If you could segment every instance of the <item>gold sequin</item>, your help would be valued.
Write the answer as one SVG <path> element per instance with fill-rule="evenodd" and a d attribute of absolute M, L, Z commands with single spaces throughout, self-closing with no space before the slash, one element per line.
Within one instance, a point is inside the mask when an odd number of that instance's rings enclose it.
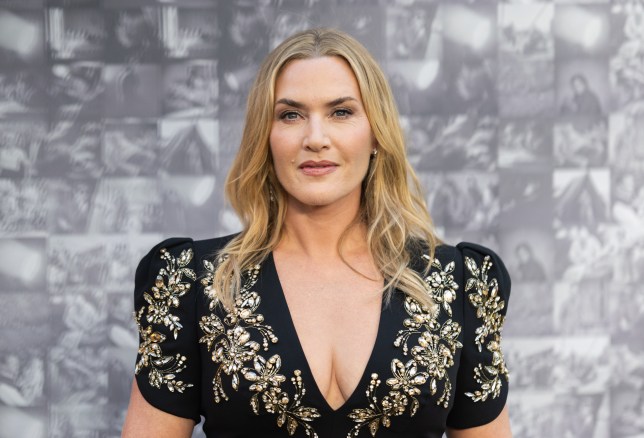
<path fill-rule="evenodd" d="M 140 308 L 134 315 L 141 339 L 138 351 L 140 357 L 135 369 L 137 376 L 144 368 L 149 368 L 148 376 L 150 385 L 159 389 L 163 383 L 171 391 L 183 392 L 185 388 L 193 386 L 177 379 L 176 375 L 185 369 L 187 358 L 179 354 L 172 356 L 163 355 L 162 344 L 167 339 L 165 335 L 153 329 L 152 324 L 166 326 L 172 333 L 176 340 L 182 327 L 179 317 L 171 313 L 172 308 L 179 308 L 180 298 L 190 291 L 192 283 L 184 281 L 184 276 L 194 281 L 196 277 L 194 271 L 187 267 L 194 256 L 192 249 L 183 250 L 177 258 L 173 257 L 164 247 L 160 252 L 160 258 L 166 262 L 166 268 L 161 268 L 150 291 L 144 292 L 143 296 L 148 305 Z M 142 318 L 146 314 L 145 320 L 150 324 L 143 328 Z"/>
<path fill-rule="evenodd" d="M 476 315 L 483 323 L 476 330 L 475 344 L 481 353 L 484 343 L 486 349 L 491 353 L 492 359 L 490 364 L 478 364 L 474 371 L 475 379 L 481 387 L 473 393 L 469 392 L 465 394 L 475 401 L 485 401 L 488 397 L 495 398 L 499 396 L 502 386 L 502 376 L 508 381 L 509 375 L 501 349 L 501 333 L 504 321 L 502 311 L 505 307 L 505 303 L 499 295 L 497 278 L 488 278 L 488 272 L 492 266 L 491 256 L 485 256 L 480 269 L 472 258 L 465 256 L 465 265 L 472 276 L 466 281 L 465 291 L 475 291 L 468 295 L 469 302 L 476 310 Z"/>
<path fill-rule="evenodd" d="M 268 412 L 277 415 L 277 427 L 285 427 L 289 435 L 293 435 L 299 426 L 303 428 L 307 436 L 314 438 L 319 437 L 309 423 L 320 416 L 316 408 L 303 406 L 302 400 L 306 392 L 300 370 L 296 370 L 290 380 L 296 392 L 292 395 L 282 389 L 282 384 L 287 378 L 279 372 L 281 365 L 280 355 L 273 355 L 268 360 L 258 353 L 262 350 L 268 351 L 270 343 L 277 343 L 278 339 L 270 325 L 265 324 L 263 315 L 257 312 L 261 302 L 261 296 L 252 290 L 258 278 L 260 266 L 256 266 L 247 272 L 238 298 L 235 302 L 233 309 L 227 309 L 218 300 L 212 288 L 215 266 L 210 262 L 204 261 L 207 274 L 202 280 L 205 293 L 210 299 L 210 309 L 214 310 L 220 303 L 226 314 L 223 320 L 213 313 L 202 318 L 199 324 L 204 334 L 200 340 L 212 354 L 212 360 L 219 365 L 213 379 L 214 400 L 218 403 L 229 399 L 223 387 L 222 374 L 230 375 L 232 388 L 238 390 L 240 381 L 239 374 L 251 384 L 249 389 L 254 393 L 249 402 L 254 413 L 259 415 L 261 406 Z M 251 330 L 260 334 L 261 344 L 251 339 Z"/>
<path fill-rule="evenodd" d="M 407 411 L 411 417 L 418 411 L 420 404 L 416 396 L 421 394 L 420 388 L 429 382 L 429 389 L 432 396 L 438 392 L 439 384 L 443 383 L 443 390 L 437 401 L 438 405 L 448 408 L 452 386 L 447 372 L 454 364 L 453 356 L 458 348 L 463 348 L 458 340 L 461 330 L 461 325 L 450 319 L 442 324 L 438 322 L 441 309 L 451 318 L 452 314 L 451 303 L 456 299 L 456 292 L 459 287 L 453 276 L 455 265 L 452 261 L 444 267 L 436 258 L 430 262 L 434 269 L 424 280 L 436 305 L 431 308 L 424 306 L 409 296 L 405 296 L 404 307 L 410 317 L 403 321 L 404 328 L 399 331 L 394 343 L 395 347 L 401 347 L 404 357 L 411 353 L 412 358 L 404 363 L 399 358 L 394 358 L 391 363 L 392 377 L 386 380 L 390 392 L 379 401 L 376 392 L 381 383 L 378 374 L 373 374 L 366 393 L 369 401 L 369 408 L 355 409 L 347 416 L 356 423 L 348 434 L 348 438 L 357 436 L 366 425 L 372 436 L 375 436 L 380 426 L 389 427 L 391 423 L 391 417 L 403 415 Z M 408 343 L 412 335 L 418 335 L 418 343 L 410 349 Z"/>

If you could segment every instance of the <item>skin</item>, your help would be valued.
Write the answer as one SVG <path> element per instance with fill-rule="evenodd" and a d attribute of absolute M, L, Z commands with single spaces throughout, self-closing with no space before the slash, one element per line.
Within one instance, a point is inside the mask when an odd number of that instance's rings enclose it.
<path fill-rule="evenodd" d="M 346 62 L 338 57 L 321 57 L 312 59 L 291 61 L 282 71 L 276 81 L 274 114 L 270 138 L 270 148 L 278 180 L 286 197 L 287 209 L 283 237 L 273 252 L 276 269 L 298 337 L 318 389 L 332 410 L 341 407 L 353 393 L 370 357 L 376 338 L 380 315 L 381 296 L 377 293 L 384 281 L 370 256 L 366 243 L 366 228 L 363 224 L 352 227 L 342 247 L 344 259 L 360 273 L 351 270 L 338 254 L 337 244 L 342 232 L 358 214 L 362 180 L 367 173 L 371 153 L 377 146 L 363 104 L 356 78 Z M 147 403 L 134 383 L 123 437 L 189 437 L 194 423 L 160 411 Z M 511 436 L 506 408 L 497 419 L 484 426 L 466 430 L 448 430 L 449 438 L 506 438 Z M 308 176 L 298 167 L 306 160 L 328 160 L 338 164 L 334 172 L 321 176 Z"/>
<path fill-rule="evenodd" d="M 283 70 L 276 82 L 276 102 L 270 138 L 271 151 L 277 177 L 286 194 L 287 210 L 283 238 L 274 250 L 273 255 L 279 277 L 300 342 L 319 390 L 332 410 L 341 407 L 355 390 L 368 362 L 376 337 L 380 314 L 381 295 L 377 293 L 384 282 L 366 248 L 366 227 L 358 226 L 353 228 L 342 250 L 349 263 L 365 275 L 354 272 L 342 260 L 337 250 L 337 243 L 341 233 L 358 214 L 362 180 L 366 176 L 371 154 L 376 144 L 362 101 L 357 81 L 347 63 L 339 57 L 322 57 L 313 59 L 292 61 Z M 308 176 L 298 167 L 307 160 L 327 160 L 338 164 L 334 172 L 323 176 Z"/>

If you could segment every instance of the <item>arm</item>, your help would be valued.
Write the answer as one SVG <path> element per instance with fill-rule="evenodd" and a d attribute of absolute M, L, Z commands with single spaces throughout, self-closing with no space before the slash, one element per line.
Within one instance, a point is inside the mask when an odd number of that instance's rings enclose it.
<path fill-rule="evenodd" d="M 122 433 L 122 438 L 190 438 L 195 424 L 193 420 L 176 416 L 165 412 L 156 408 L 147 402 L 143 397 L 137 385 L 136 380 L 133 381 L 130 401 Z"/>
<path fill-rule="evenodd" d="M 449 428 L 447 431 L 447 438 L 512 438 L 507 404 L 498 417 L 489 423 L 484 425 L 472 428 L 458 430 Z"/>

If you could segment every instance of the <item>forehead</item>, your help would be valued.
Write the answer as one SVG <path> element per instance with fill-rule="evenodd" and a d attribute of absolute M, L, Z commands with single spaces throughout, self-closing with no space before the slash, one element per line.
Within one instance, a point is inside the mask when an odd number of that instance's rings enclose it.
<path fill-rule="evenodd" d="M 337 56 L 325 56 L 314 58 L 294 60 L 287 63 L 277 77 L 275 88 L 275 94 L 276 100 L 285 97 L 296 99 L 307 99 L 327 98 L 334 99 L 341 96 L 350 96 L 360 100 L 360 94 L 359 85 L 353 71 L 346 60 Z"/>

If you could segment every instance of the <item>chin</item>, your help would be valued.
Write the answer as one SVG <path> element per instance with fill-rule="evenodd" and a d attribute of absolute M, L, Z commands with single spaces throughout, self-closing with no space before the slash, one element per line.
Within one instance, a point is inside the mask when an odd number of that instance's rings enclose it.
<path fill-rule="evenodd" d="M 319 192 L 321 193 L 311 193 L 303 194 L 300 196 L 292 196 L 292 201 L 297 204 L 303 207 L 319 207 L 329 205 L 342 199 L 342 196 L 334 196 L 329 193 Z"/>

